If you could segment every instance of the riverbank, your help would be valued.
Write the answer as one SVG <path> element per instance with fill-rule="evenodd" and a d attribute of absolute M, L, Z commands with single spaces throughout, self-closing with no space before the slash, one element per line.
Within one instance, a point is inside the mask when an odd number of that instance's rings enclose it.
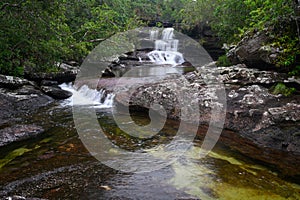
<path fill-rule="evenodd" d="M 289 81 L 285 74 L 248 68 L 244 65 L 237 65 L 229 67 L 220 67 L 216 70 L 220 71 L 218 78 L 224 82 L 226 92 L 227 106 L 226 119 L 223 131 L 218 143 L 212 152 L 204 159 L 192 158 L 193 162 L 180 161 L 164 169 L 141 175 L 122 173 L 102 165 L 91 156 L 79 139 L 73 122 L 72 107 L 60 105 L 61 100 L 49 96 L 43 92 L 40 85 L 23 79 L 18 87 L 2 88 L 1 108 L 6 114 L 1 116 L 1 135 L 25 136 L 4 144 L 0 148 L 5 152 L 10 152 L 4 159 L 13 159 L 1 173 L 3 183 L 0 196 L 21 199 L 27 197 L 37 197 L 43 199 L 71 198 L 110 197 L 125 197 L 128 191 L 137 191 L 130 194 L 130 197 L 141 197 L 140 191 L 145 191 L 142 196 L 154 197 L 146 192 L 151 189 L 151 194 L 160 188 L 164 188 L 157 198 L 165 195 L 172 199 L 177 195 L 188 198 L 195 198 L 205 194 L 211 198 L 226 197 L 225 199 L 233 199 L 231 191 L 245 191 L 239 195 L 243 198 L 255 195 L 259 198 L 272 194 L 274 198 L 289 197 L 297 197 L 298 189 L 285 180 L 298 183 L 299 177 L 298 167 L 299 163 L 299 98 L 297 93 L 289 97 L 272 94 L 269 89 L 275 83 Z M 187 156 L 197 155 L 211 119 L 211 100 L 215 95 L 210 91 L 218 91 L 210 88 L 209 92 L 202 75 L 198 72 L 188 72 L 183 75 L 172 75 L 157 79 L 149 79 L 137 81 L 133 78 L 123 80 L 119 92 L 115 97 L 116 106 L 124 106 L 124 100 L 131 88 L 135 88 L 129 103 L 132 109 L 145 114 L 150 104 L 154 101 L 165 106 L 169 118 L 174 119 L 168 122 L 166 136 L 157 137 L 152 141 L 145 140 L 143 146 L 151 142 L 158 144 L 171 137 L 180 120 L 180 109 L 174 100 L 174 89 L 173 85 L 181 81 L 180 77 L 186 79 L 189 84 L 185 86 L 193 92 L 193 98 L 199 101 L 200 115 L 199 119 L 200 124 L 195 141 L 196 149 L 187 152 Z M 112 116 L 104 111 L 97 114 L 99 121 L 108 135 L 118 144 L 130 149 L 135 145 L 139 147 L 135 140 L 129 140 L 121 134 L 121 130 L 115 126 Z M 100 89 L 106 88 L 107 95 L 119 81 L 117 77 L 85 81 L 81 84 Z M 194 190 L 182 191 L 182 177 L 187 177 L 188 188 L 192 187 Z M 204 186 L 202 182 L 204 176 L 213 186 Z M 159 187 L 139 187 L 141 183 L 157 185 Z M 26 88 L 35 93 L 23 92 Z M 25 106 L 20 111 L 17 106 Z M 143 118 L 138 120 L 146 121 L 150 120 Z M 157 183 L 157 176 L 162 178 Z M 284 190 L 277 185 L 284 185 Z M 184 126 L 187 131 L 190 126 Z M 148 181 L 143 181 L 146 175 Z M 240 152 L 248 157 L 243 157 Z M 208 70 L 213 73 L 212 68 Z M 130 181 L 129 186 L 126 181 Z"/>
<path fill-rule="evenodd" d="M 0 142 L 0 147 L 8 145 L 14 142 L 18 142 L 39 136 L 45 132 L 45 126 L 42 124 L 28 124 L 27 122 L 31 117 L 37 113 L 42 112 L 41 110 L 46 107 L 49 106 L 57 101 L 71 97 L 72 93 L 61 89 L 58 85 L 63 82 L 68 81 L 74 81 L 79 70 L 65 64 L 61 64 L 61 71 L 56 73 L 42 73 L 33 75 L 27 74 L 27 78 L 28 79 L 10 76 L 0 75 Z"/>
<path fill-rule="evenodd" d="M 300 163 L 300 108 L 299 92 L 287 98 L 280 94 L 272 94 L 270 88 L 277 83 L 297 84 L 294 80 L 290 79 L 284 74 L 271 71 L 265 71 L 249 68 L 245 65 L 240 64 L 229 67 L 221 67 L 214 69 L 219 71 L 218 79 L 224 83 L 226 94 L 227 107 L 224 128 L 220 141 L 232 148 L 250 157 L 264 162 L 279 170 L 285 177 L 299 177 L 299 171 L 297 167 Z M 41 85 L 27 80 L 14 77 L 2 76 L 1 103 L 1 120 L 0 129 L 1 146 L 6 146 L 13 142 L 19 142 L 43 134 L 45 127 L 41 124 L 26 124 L 26 119 L 44 107 L 62 98 L 56 98 L 45 91 L 44 87 L 51 87 L 62 93 L 64 98 L 70 97 L 71 93 L 62 91 L 54 85 L 50 86 Z M 149 80 L 146 85 L 144 81 L 129 80 L 123 83 L 126 89 L 120 90 L 115 99 L 116 105 L 127 106 L 128 102 L 124 102 L 128 94 L 132 92 L 129 104 L 134 109 L 141 110 L 148 109 L 151 104 L 155 102 L 164 106 L 170 119 L 180 119 L 180 105 L 175 102 L 173 83 L 180 84 L 181 80 L 175 76 L 169 76 L 163 79 Z M 199 123 L 204 127 L 208 125 L 211 119 L 211 101 L 214 97 L 215 93 L 208 93 L 208 88 L 200 72 L 189 72 L 183 76 L 190 83 L 187 87 L 191 90 L 195 99 L 199 102 L 200 114 Z M 117 82 L 116 78 L 102 78 L 101 81 L 95 80 L 85 84 L 92 86 L 97 86 L 97 89 L 105 88 L 109 92 Z M 203 137 L 205 132 L 199 131 L 198 136 Z M 204 71 L 213 69 L 202 69 L 201 73 L 207 73 Z M 216 93 L 218 88 L 211 88 Z M 190 116 L 190 119 L 195 119 L 194 116 Z M 130 91 L 133 87 L 134 91 Z M 49 84 L 49 81 L 44 83 Z"/>

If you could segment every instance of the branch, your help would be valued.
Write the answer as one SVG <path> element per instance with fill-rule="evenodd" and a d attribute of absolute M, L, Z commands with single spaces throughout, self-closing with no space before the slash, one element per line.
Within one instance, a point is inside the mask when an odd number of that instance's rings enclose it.
<path fill-rule="evenodd" d="M 106 39 L 100 38 L 99 39 L 95 39 L 87 41 L 88 42 L 94 43 L 95 42 L 101 42 L 105 40 Z"/>
<path fill-rule="evenodd" d="M 0 11 L 1 11 L 5 9 L 6 7 L 10 5 L 9 3 L 5 3 L 1 6 Z"/>

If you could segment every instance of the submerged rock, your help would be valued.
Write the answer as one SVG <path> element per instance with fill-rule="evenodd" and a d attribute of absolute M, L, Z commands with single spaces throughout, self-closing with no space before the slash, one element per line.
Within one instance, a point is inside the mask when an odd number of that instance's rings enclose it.
<path fill-rule="evenodd" d="M 31 138 L 35 137 L 43 133 L 44 131 L 44 129 L 42 127 L 34 125 L 16 125 L 14 126 L 5 128 L 0 130 L 0 147 L 4 146 L 13 142 L 18 142 Z"/>

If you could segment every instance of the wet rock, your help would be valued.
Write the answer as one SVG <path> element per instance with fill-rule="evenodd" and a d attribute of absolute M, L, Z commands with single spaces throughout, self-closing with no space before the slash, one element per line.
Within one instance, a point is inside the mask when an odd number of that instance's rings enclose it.
<path fill-rule="evenodd" d="M 72 96 L 73 95 L 72 92 L 64 90 L 58 87 L 50 86 L 42 86 L 41 89 L 43 92 L 49 96 L 50 96 L 55 99 L 66 99 Z"/>
<path fill-rule="evenodd" d="M 34 196 L 41 197 L 48 199 L 93 199 L 95 196 L 91 198 L 88 197 L 89 191 L 86 191 L 88 183 L 89 187 L 100 189 L 98 187 L 105 183 L 103 181 L 109 179 L 110 175 L 116 173 L 114 170 L 102 165 L 97 162 L 88 162 L 84 162 L 52 169 L 51 171 L 46 171 L 36 174 L 32 174 L 32 176 L 19 180 L 7 183 L 7 185 L 1 185 L 0 191 L 0 195 L 2 198 L 6 198 L 14 196 L 16 194 L 21 195 L 20 198 L 26 197 L 27 198 Z M 99 175 L 101 171 L 105 171 L 103 177 Z"/>
<path fill-rule="evenodd" d="M 44 131 L 44 129 L 42 127 L 34 125 L 16 125 L 14 126 L 5 128 L 0 130 L 0 147 L 4 146 L 11 143 L 16 142 L 22 141 L 27 139 L 35 137 L 43 133 Z"/>
<path fill-rule="evenodd" d="M 291 77 L 289 78 L 285 80 L 284 79 L 284 84 L 288 86 L 289 87 L 293 87 L 297 89 L 299 92 L 300 90 L 300 78 Z"/>
<path fill-rule="evenodd" d="M 116 95 L 115 99 L 116 103 L 125 106 L 150 108 L 151 105 L 158 104 L 163 106 L 169 118 L 178 119 L 190 122 L 198 122 L 203 125 L 208 125 L 212 122 L 221 120 L 220 116 L 212 114 L 212 110 L 216 109 L 221 111 L 226 108 L 226 117 L 223 129 L 232 131 L 230 137 L 236 137 L 235 144 L 226 139 L 227 143 L 235 149 L 249 156 L 274 165 L 278 166 L 283 172 L 291 175 L 300 174 L 296 167 L 300 164 L 300 99 L 298 94 L 287 98 L 281 95 L 275 95 L 271 93 L 269 87 L 279 82 L 283 82 L 288 79 L 285 74 L 268 71 L 260 71 L 256 69 L 246 68 L 244 64 L 240 64 L 226 68 L 222 67 L 214 69 L 209 67 L 198 68 L 198 72 L 192 72 L 180 77 L 172 77 L 132 88 L 128 87 Z M 224 83 L 226 99 L 225 101 L 226 105 L 222 101 L 222 88 L 218 86 L 219 81 Z M 288 152 L 291 156 L 286 157 L 283 164 L 282 160 L 278 160 L 280 152 Z M 248 147 L 255 152 L 261 152 L 265 150 L 269 152 L 268 157 L 264 154 L 252 155 Z M 188 112 L 189 116 L 185 118 L 181 116 L 183 107 L 189 108 Z M 200 115 L 193 109 L 194 104 L 198 106 Z M 251 144 L 251 148 L 249 147 L 246 143 Z"/>

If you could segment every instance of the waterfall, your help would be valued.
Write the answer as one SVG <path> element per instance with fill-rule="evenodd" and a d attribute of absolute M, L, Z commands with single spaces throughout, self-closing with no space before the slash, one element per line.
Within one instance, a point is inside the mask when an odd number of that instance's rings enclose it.
<path fill-rule="evenodd" d="M 148 56 L 152 62 L 159 64 L 170 64 L 174 66 L 179 65 L 185 62 L 183 56 L 179 51 L 178 53 L 178 47 L 179 41 L 176 39 L 174 39 L 174 29 L 172 28 L 165 28 L 162 32 L 162 34 L 161 39 L 157 39 L 159 38 L 159 31 L 157 30 L 151 30 L 150 33 L 150 40 L 154 41 L 155 46 L 155 50 L 148 53 Z"/>
<path fill-rule="evenodd" d="M 162 39 L 165 40 L 172 40 L 174 35 L 174 28 L 165 28 L 162 33 Z"/>
<path fill-rule="evenodd" d="M 154 40 L 153 41 L 158 39 L 159 31 L 157 30 L 151 30 L 150 33 L 150 40 Z"/>
<path fill-rule="evenodd" d="M 73 86 L 71 82 L 68 84 L 64 83 L 58 86 L 62 89 L 69 91 L 73 93 L 73 96 L 68 99 L 64 102 L 63 101 L 62 105 L 69 105 L 73 106 L 74 104 L 73 98 L 76 98 L 76 105 L 92 105 L 96 108 L 109 108 L 113 106 L 113 100 L 115 95 L 111 93 L 107 93 L 104 89 L 99 90 L 99 91 L 95 89 L 91 89 L 86 85 L 81 86 L 77 91 Z"/>

